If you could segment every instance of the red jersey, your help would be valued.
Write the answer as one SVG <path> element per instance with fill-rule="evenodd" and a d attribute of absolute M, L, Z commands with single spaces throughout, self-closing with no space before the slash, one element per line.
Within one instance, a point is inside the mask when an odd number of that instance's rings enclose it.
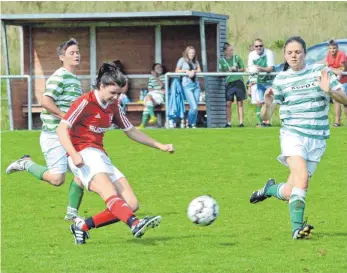
<path fill-rule="evenodd" d="M 85 94 L 84 94 L 74 101 L 62 120 L 64 122 L 68 124 L 70 128 L 69 132 L 72 143 L 77 152 L 89 147 L 93 147 L 105 151 L 103 147 L 103 140 L 104 134 L 113 123 L 125 131 L 130 130 L 133 126 L 128 120 L 120 106 L 118 100 L 111 104 L 103 104 L 98 96 L 98 91 L 91 91 Z"/>
<path fill-rule="evenodd" d="M 328 51 L 328 54 L 326 58 L 327 66 L 332 68 L 344 70 L 344 64 L 342 63 L 347 63 L 347 58 L 346 54 L 342 51 L 338 50 L 336 57 L 333 57 Z M 340 79 L 339 81 L 342 83 L 347 83 L 347 76 L 343 75 Z"/>

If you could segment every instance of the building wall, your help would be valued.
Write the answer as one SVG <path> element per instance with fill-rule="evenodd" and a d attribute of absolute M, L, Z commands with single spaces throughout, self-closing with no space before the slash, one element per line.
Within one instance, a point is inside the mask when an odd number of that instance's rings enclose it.
<path fill-rule="evenodd" d="M 155 61 L 155 26 L 143 26 L 131 27 L 127 26 L 109 27 L 96 27 L 96 59 L 97 69 L 105 61 L 121 60 L 124 64 L 127 74 L 149 74 L 152 66 Z M 32 28 L 32 76 L 48 76 L 61 66 L 56 50 L 61 43 L 72 37 L 78 41 L 81 55 L 81 63 L 76 72 L 77 75 L 90 75 L 90 36 L 88 27 L 68 28 Z M 162 33 L 162 62 L 166 67 L 168 71 L 174 71 L 178 60 L 188 45 L 194 46 L 197 52 L 199 62 L 202 63 L 201 56 L 200 31 L 199 25 L 181 25 L 169 26 L 165 25 L 161 27 Z M 206 24 L 205 29 L 208 71 L 216 71 L 217 63 L 217 24 Z M 147 87 L 147 79 L 131 79 L 129 97 L 134 103 L 138 100 L 140 88 Z M 33 104 L 40 104 L 41 98 L 45 88 L 45 79 L 34 79 L 33 84 Z M 29 74 L 30 63 L 29 56 L 29 27 L 24 27 L 24 74 Z M 22 105 L 27 103 L 26 92 L 19 90 L 19 86 L 26 86 L 22 82 L 17 84 L 13 83 L 13 91 L 17 100 L 15 106 L 20 109 Z M 211 102 L 210 109 L 214 105 L 212 101 L 218 99 L 219 106 L 221 103 L 220 96 L 213 95 L 220 86 L 220 80 L 209 80 L 209 86 Z M 83 91 L 87 93 L 91 88 L 91 80 L 81 80 Z M 221 31 L 221 48 L 223 39 L 226 38 L 226 28 L 225 21 L 220 21 Z M 22 115 L 18 120 L 17 128 L 21 128 L 26 122 L 26 117 Z M 221 121 L 211 117 L 210 124 Z M 203 91 L 205 88 L 204 83 L 206 79 L 200 79 Z M 22 111 L 17 110 L 16 115 Z"/>
<path fill-rule="evenodd" d="M 121 60 L 123 63 L 128 74 L 149 74 L 153 63 L 155 59 L 155 27 L 96 27 L 96 44 L 97 68 L 105 61 Z"/>
<path fill-rule="evenodd" d="M 226 123 L 226 109 L 225 88 L 224 79 L 219 77 L 205 77 L 206 87 L 208 90 L 206 101 L 207 111 L 207 126 L 212 128 L 219 127 L 223 127 Z M 226 20 L 220 20 L 216 30 L 217 31 L 216 36 L 218 40 L 219 48 L 219 55 L 222 56 L 223 54 L 223 46 L 226 41 L 227 43 L 227 33 Z M 217 71 L 217 64 L 215 64 L 214 71 Z M 217 55 L 216 58 L 217 61 Z"/>

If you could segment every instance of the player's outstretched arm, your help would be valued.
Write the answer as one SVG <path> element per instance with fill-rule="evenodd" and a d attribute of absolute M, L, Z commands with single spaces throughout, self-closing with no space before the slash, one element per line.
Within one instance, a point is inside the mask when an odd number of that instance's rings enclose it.
<path fill-rule="evenodd" d="M 158 149 L 165 152 L 174 153 L 174 148 L 172 144 L 162 144 L 153 139 L 141 131 L 134 127 L 124 133 L 131 139 L 137 142 L 145 145 L 151 147 Z"/>
<path fill-rule="evenodd" d="M 69 125 L 63 121 L 61 121 L 56 131 L 60 142 L 64 148 L 70 156 L 75 166 L 79 168 L 83 166 L 84 165 L 83 160 L 83 159 L 80 154 L 76 151 L 71 141 L 69 134 Z"/>

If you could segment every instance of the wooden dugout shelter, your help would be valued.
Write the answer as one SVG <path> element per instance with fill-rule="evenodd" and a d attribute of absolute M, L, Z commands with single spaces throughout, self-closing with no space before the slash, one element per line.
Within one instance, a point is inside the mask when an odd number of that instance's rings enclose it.
<path fill-rule="evenodd" d="M 191 11 L 176 11 L 172 12 L 133 12 L 99 13 L 82 14 L 78 13 L 62 14 L 5 14 L 1 16 L 2 30 L 2 40 L 5 59 L 5 73 L 9 74 L 9 59 L 7 42 L 6 25 L 12 25 L 20 27 L 19 41 L 20 45 L 20 67 L 21 75 L 28 75 L 32 83 L 32 101 L 28 102 L 27 87 L 27 79 L 14 79 L 8 80 L 9 98 L 9 114 L 13 116 L 13 125 L 11 129 L 39 128 L 41 124 L 38 113 L 41 112 L 40 100 L 45 87 L 45 81 L 61 65 L 56 52 L 57 46 L 72 37 L 78 40 L 81 54 L 81 63 L 76 73 L 81 81 L 83 92 L 89 91 L 96 76 L 98 67 L 105 61 L 121 60 L 124 64 L 126 72 L 130 80 L 130 88 L 127 95 L 133 103 L 129 105 L 128 117 L 135 125 L 139 123 L 142 106 L 136 103 L 138 99 L 140 88 L 146 87 L 152 64 L 157 62 L 164 64 L 168 71 L 174 71 L 178 60 L 186 47 L 190 45 L 195 47 L 203 72 L 212 72 L 217 71 L 218 59 L 223 50 L 223 45 L 227 40 L 227 22 L 228 16 L 210 13 Z M 206 105 L 199 105 L 199 110 L 208 112 L 207 127 L 222 127 L 225 123 L 225 100 L 223 79 L 219 77 L 204 77 L 202 87 L 206 92 Z"/>

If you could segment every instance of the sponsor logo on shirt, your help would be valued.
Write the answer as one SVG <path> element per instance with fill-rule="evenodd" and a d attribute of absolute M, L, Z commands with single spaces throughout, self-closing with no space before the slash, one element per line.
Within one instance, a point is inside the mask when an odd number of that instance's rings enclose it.
<path fill-rule="evenodd" d="M 299 90 L 306 89 L 310 88 L 317 87 L 316 83 L 314 82 L 310 82 L 312 83 L 303 84 L 305 85 L 293 86 L 292 85 L 291 90 Z"/>
<path fill-rule="evenodd" d="M 89 126 L 89 130 L 95 133 L 101 134 L 106 132 L 108 129 L 109 128 L 102 128 L 91 125 Z"/>

